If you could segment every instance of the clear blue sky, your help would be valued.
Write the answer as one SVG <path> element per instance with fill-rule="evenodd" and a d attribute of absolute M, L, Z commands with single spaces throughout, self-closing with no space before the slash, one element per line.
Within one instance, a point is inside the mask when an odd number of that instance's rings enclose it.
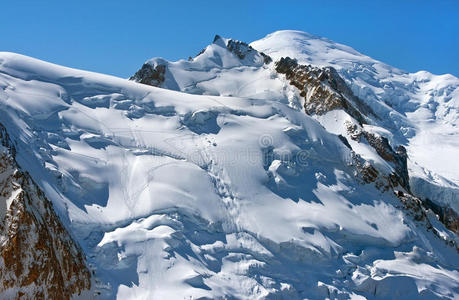
<path fill-rule="evenodd" d="M 198 1 L 96 1 L 30 1 L 12 0 L 2 2 L 0 13 L 0 50 L 20 53 L 63 65 L 126 77 L 134 73 L 147 58 L 159 56 L 172 60 L 193 56 L 213 40 L 215 34 L 250 42 L 276 30 L 291 29 L 306 31 L 350 46 L 367 55 L 408 71 L 428 70 L 436 74 L 449 73 L 459 77 L 459 0 L 394 0 L 286 1 Z"/>

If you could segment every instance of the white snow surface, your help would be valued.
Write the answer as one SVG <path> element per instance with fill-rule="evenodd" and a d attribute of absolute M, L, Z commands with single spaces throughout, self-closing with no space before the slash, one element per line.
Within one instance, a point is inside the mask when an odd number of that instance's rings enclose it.
<path fill-rule="evenodd" d="M 300 31 L 285 30 L 278 31 L 250 44 L 254 48 L 272 57 L 274 61 L 287 56 L 297 59 L 299 63 L 322 67 L 332 66 L 336 69 L 357 96 L 364 100 L 376 113 L 379 118 L 373 120 L 376 129 L 390 131 L 389 135 L 381 134 L 390 140 L 393 146 L 403 145 L 407 148 L 412 191 L 421 198 L 427 198 L 442 205 L 449 205 L 459 213 L 459 145 L 458 115 L 459 107 L 459 79 L 449 74 L 437 76 L 425 71 L 410 73 L 398 69 L 368 57 L 347 46 Z M 161 58 L 154 58 L 146 62 L 154 66 L 160 64 L 167 65 L 165 82 L 160 87 L 194 94 L 228 96 L 270 100 L 285 103 L 294 108 L 301 109 L 302 101 L 297 92 L 287 81 L 274 70 L 274 64 L 263 64 L 263 58 L 260 54 L 252 53 L 241 60 L 226 48 L 229 39 L 219 38 L 191 61 L 183 60 L 171 62 Z M 354 149 L 358 154 L 368 158 L 370 153 L 359 144 Z M 328 126 L 335 126 L 318 119 L 328 131 Z M 347 116 L 336 121 L 339 126 Z"/>
<path fill-rule="evenodd" d="M 254 48 L 269 55 L 275 60 L 288 56 L 297 59 L 299 63 L 321 67 L 332 66 L 337 70 L 356 95 L 370 105 L 381 119 L 375 121 L 376 125 L 390 130 L 393 135 L 391 140 L 396 144 L 402 144 L 407 148 L 409 159 L 409 168 L 413 192 L 423 198 L 429 198 L 434 201 L 449 205 L 459 212 L 459 79 L 449 74 L 435 75 L 425 71 L 409 73 L 380 62 L 358 52 L 352 48 L 321 37 L 298 31 L 285 30 L 271 33 L 267 37 L 249 44 Z"/>
<path fill-rule="evenodd" d="M 234 53 L 229 51 L 227 47 L 228 39 L 218 37 L 212 44 L 202 50 L 202 52 L 191 60 L 181 60 L 174 62 L 170 62 L 162 58 L 153 58 L 145 62 L 151 66 L 166 65 L 166 70 L 165 81 L 159 86 L 167 89 L 180 91 L 192 94 L 239 97 L 255 99 L 265 99 L 274 100 L 278 102 L 290 102 L 300 108 L 299 100 L 294 90 L 283 80 L 279 79 L 276 72 L 272 69 L 273 64 L 268 65 L 264 63 L 262 55 L 256 51 L 249 51 L 245 58 L 241 59 Z"/>
<path fill-rule="evenodd" d="M 330 122 L 312 118 L 302 112 L 299 98 L 282 77 L 256 59 L 242 62 L 215 42 L 192 62 L 181 61 L 168 65 L 180 91 L 151 87 L 115 77 L 67 68 L 12 53 L 0 53 L 0 119 L 16 145 L 18 163 L 28 171 L 53 202 L 60 216 L 84 251 L 94 271 L 101 299 L 146 299 L 221 298 L 254 299 L 392 298 L 403 297 L 433 299 L 459 297 L 459 259 L 455 249 L 417 223 L 401 209 L 401 202 L 390 192 L 382 192 L 373 185 L 364 185 L 354 177 L 350 151 L 339 139 Z M 433 176 L 436 186 L 450 186 L 453 201 L 458 182 L 457 170 L 446 164 L 433 165 L 424 148 L 435 139 L 448 147 L 429 146 L 436 153 L 454 155 L 458 148 L 455 127 L 457 120 L 457 79 L 451 76 L 438 77 L 427 73 L 408 74 L 372 60 L 347 47 L 303 33 L 287 31 L 275 33 L 251 45 L 273 57 L 290 55 L 306 61 L 308 50 L 317 47 L 314 63 L 326 65 L 325 48 L 343 58 L 327 61 L 339 69 L 358 94 L 381 112 L 387 113 L 400 132 L 393 135 L 396 143 L 407 143 L 414 176 Z M 345 72 L 345 58 L 374 69 Z M 393 75 L 391 95 L 384 87 L 371 85 Z M 437 222 L 435 227 L 451 240 L 457 237 Z M 418 88 L 432 93 L 428 101 L 417 94 Z M 196 72 L 180 71 L 200 63 Z M 399 111 L 383 103 L 390 100 Z M 186 93 L 188 86 L 201 88 Z M 403 99 L 406 90 L 413 99 Z M 189 79 L 207 77 L 197 83 Z M 307 42 L 295 45 L 296 38 Z M 379 123 L 373 129 L 384 131 Z M 424 133 L 427 127 L 436 134 Z"/>

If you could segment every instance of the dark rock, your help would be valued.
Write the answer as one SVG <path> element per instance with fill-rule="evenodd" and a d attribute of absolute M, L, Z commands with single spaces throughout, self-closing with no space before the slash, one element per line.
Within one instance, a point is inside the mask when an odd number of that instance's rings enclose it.
<path fill-rule="evenodd" d="M 448 218 L 451 211 L 447 209 L 442 212 L 442 208 L 429 200 L 422 201 L 422 200 L 412 195 L 403 193 L 399 194 L 396 194 L 400 200 L 404 208 L 408 215 L 412 216 L 415 221 L 419 222 L 424 225 L 427 229 L 432 231 L 435 235 L 444 240 L 446 244 L 450 246 L 455 248 L 458 253 L 459 251 L 459 247 L 455 241 L 447 238 L 441 237 L 432 225 L 427 215 L 427 210 L 430 209 L 435 212 L 435 211 L 439 212 L 438 216 L 440 221 L 448 228 L 453 231 L 457 233 L 457 213 L 455 218 L 456 222 L 448 223 L 444 218 Z M 443 214 L 441 217 L 440 214 Z"/>
<path fill-rule="evenodd" d="M 164 64 L 159 64 L 153 67 L 151 64 L 145 63 L 140 70 L 135 73 L 130 79 L 131 80 L 141 83 L 158 87 L 163 83 L 165 79 L 166 67 Z"/>
<path fill-rule="evenodd" d="M 340 134 L 339 136 L 338 134 L 338 138 L 343 142 L 343 144 L 351 150 L 352 150 L 352 148 L 348 141 L 345 137 Z"/>
<path fill-rule="evenodd" d="M 393 165 L 395 172 L 389 176 L 390 185 L 395 186 L 401 185 L 406 191 L 410 192 L 408 168 L 407 167 L 407 155 L 406 150 L 403 146 L 399 145 L 396 152 L 390 145 L 388 140 L 384 137 L 360 129 L 356 124 L 346 123 L 346 128 L 351 138 L 356 141 L 361 142 L 363 138 L 371 147 L 375 149 L 379 156 Z"/>
<path fill-rule="evenodd" d="M 297 60 L 286 57 L 276 62 L 276 70 L 278 73 L 285 74 L 291 85 L 295 86 L 300 92 L 300 94 L 305 100 L 304 108 L 307 114 L 322 115 L 334 109 L 343 109 L 361 124 L 366 123 L 365 119 L 365 115 L 369 115 L 376 116 L 370 107 L 352 93 L 350 89 L 339 75 L 335 69 L 331 67 L 321 68 L 298 64 Z"/>
<path fill-rule="evenodd" d="M 456 233 L 459 233 L 459 216 L 451 207 L 447 206 L 442 206 L 434 202 L 427 198 L 423 201 L 425 206 L 429 209 L 431 209 L 439 218 L 439 219 L 447 228 Z"/>
<path fill-rule="evenodd" d="M 244 42 L 233 40 L 228 40 L 227 44 L 226 46 L 228 50 L 238 56 L 238 58 L 242 60 L 243 59 L 250 53 L 258 53 L 263 57 L 264 61 L 265 64 L 269 64 L 272 60 L 269 56 L 252 48 L 251 46 Z"/>
<path fill-rule="evenodd" d="M 221 39 L 221 35 L 220 37 L 217 33 L 214 38 L 212 43 L 214 43 L 220 39 Z"/>

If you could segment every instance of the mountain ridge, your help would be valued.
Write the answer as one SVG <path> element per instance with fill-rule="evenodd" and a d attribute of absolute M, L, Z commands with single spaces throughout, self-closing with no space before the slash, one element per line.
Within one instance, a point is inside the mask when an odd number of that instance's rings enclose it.
<path fill-rule="evenodd" d="M 458 122 L 459 110 L 458 98 L 459 92 L 459 79 L 449 75 L 433 75 L 425 71 L 409 73 L 372 59 L 347 46 L 335 43 L 330 40 L 299 31 L 284 30 L 275 32 L 260 40 L 251 43 L 251 47 L 257 48 L 269 55 L 274 55 L 273 59 L 277 61 L 282 57 L 292 57 L 298 59 L 299 63 L 321 68 L 330 66 L 337 68 L 340 75 L 358 99 L 364 99 L 364 103 L 378 113 L 376 117 L 386 121 L 370 122 L 370 125 L 376 125 L 391 130 L 391 135 L 384 136 L 394 144 L 408 145 L 408 140 L 412 139 L 416 145 L 415 150 L 407 149 L 410 154 L 409 166 L 412 177 L 412 185 L 416 194 L 420 197 L 432 200 L 436 198 L 445 199 L 442 205 L 451 205 L 458 214 L 459 208 L 456 200 L 459 195 L 459 179 L 454 172 L 459 166 L 449 163 L 450 159 L 439 164 L 441 168 L 429 162 L 425 154 L 417 155 L 426 151 L 417 151 L 417 149 L 430 146 L 424 140 L 442 142 L 446 145 L 442 153 L 438 148 L 428 148 L 439 157 L 454 157 L 454 151 L 458 145 L 454 144 L 450 146 L 451 135 L 457 135 L 456 127 Z M 449 90 L 449 94 L 435 96 L 435 92 L 425 104 L 424 91 L 410 90 L 410 86 L 439 84 L 443 79 L 447 82 L 452 81 L 450 86 L 438 87 L 440 91 Z M 191 90 L 185 87 L 181 88 L 183 92 L 226 94 L 219 87 L 218 81 L 211 79 L 191 84 L 202 88 Z M 436 116 L 450 125 L 433 128 L 429 123 L 429 119 L 425 120 L 426 111 L 430 114 L 438 114 L 435 107 L 439 107 L 448 113 Z M 261 86 L 273 94 L 286 87 L 278 83 L 273 83 L 270 76 L 278 76 L 271 73 L 264 76 L 257 75 L 257 80 L 264 80 L 274 87 Z M 261 94 L 261 97 L 267 97 L 281 101 L 292 96 L 284 93 L 275 97 Z M 416 131 L 428 132 L 435 131 L 435 135 L 420 134 L 419 138 L 413 137 Z M 223 70 L 217 75 L 228 80 L 235 80 L 231 74 L 225 75 Z M 298 107 L 303 106 L 298 99 L 291 99 L 289 104 Z M 259 98 L 259 94 L 246 94 L 238 92 L 238 96 Z M 439 186 L 450 192 L 440 196 L 437 191 Z M 259 87 L 249 84 L 251 91 L 255 90 Z M 374 86 L 379 95 L 368 88 Z M 408 109 L 399 104 L 406 101 Z M 411 83 L 406 84 L 409 76 Z M 423 169 L 430 163 L 429 169 Z M 276 45 L 271 45 L 271 38 Z M 175 74 L 172 69 L 168 74 Z M 406 82 L 399 82 L 401 77 Z M 413 113 L 413 108 L 420 112 Z M 416 155 L 419 161 L 413 160 Z M 194 78 L 191 71 L 189 77 Z M 166 84 L 164 88 L 172 88 Z M 432 94 L 432 90 L 428 90 L 428 94 Z M 232 39 L 225 39 L 226 43 Z M 245 82 L 251 80 L 243 78 Z M 185 83 L 191 79 L 184 79 Z M 176 85 L 173 89 L 180 88 Z M 318 106 L 314 104 L 313 109 Z"/>
<path fill-rule="evenodd" d="M 175 79 L 175 89 L 159 88 L 114 77 L 57 66 L 18 55 L 0 53 L 0 118 L 16 146 L 18 163 L 28 171 L 52 203 L 57 214 L 81 248 L 93 272 L 91 294 L 99 299 L 159 298 L 210 298 L 263 299 L 276 297 L 293 299 L 312 298 L 372 299 L 401 297 L 420 298 L 455 298 L 459 293 L 457 234 L 447 229 L 433 211 L 390 176 L 396 167 L 392 158 L 409 137 L 403 131 L 393 133 L 382 125 L 400 120 L 412 125 L 409 118 L 400 118 L 395 109 L 384 111 L 396 116 L 382 121 L 368 115 L 368 122 L 360 123 L 339 106 L 321 114 L 304 112 L 305 96 L 275 69 L 276 57 L 268 65 L 253 45 L 255 61 L 241 58 L 221 45 L 213 44 L 193 61 L 167 62 L 164 76 Z M 372 89 L 365 95 L 356 80 L 363 76 L 350 73 L 344 80 L 355 95 L 369 104 L 378 116 L 385 104 Z M 445 96 L 455 103 L 454 90 L 431 96 L 442 106 Z M 320 85 L 328 85 L 326 80 L 313 79 L 313 84 L 301 85 L 311 91 Z M 448 122 L 455 122 L 451 107 Z M 301 57 L 290 56 L 302 64 Z"/>

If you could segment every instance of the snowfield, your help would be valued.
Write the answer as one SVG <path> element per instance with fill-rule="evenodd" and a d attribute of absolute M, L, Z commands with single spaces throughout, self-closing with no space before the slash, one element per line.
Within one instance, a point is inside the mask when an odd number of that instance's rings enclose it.
<path fill-rule="evenodd" d="M 311 299 L 335 298 L 344 299 L 455 299 L 459 297 L 459 257 L 455 247 L 447 244 L 444 240 L 458 241 L 457 235 L 444 227 L 430 211 L 427 216 L 437 235 L 413 217 L 391 190 L 384 191 L 359 179 L 351 150 L 337 135 L 346 135 L 341 124 L 354 119 L 339 109 L 322 116 L 309 116 L 304 113 L 300 95 L 255 51 L 242 60 L 225 48 L 226 39 L 219 38 L 192 61 L 169 62 L 155 58 L 147 63 L 168 65 L 162 89 L 110 76 L 67 68 L 12 53 L 0 53 L 0 120 L 16 145 L 18 162 L 42 188 L 75 239 L 82 247 L 94 275 L 93 292 L 101 299 Z M 457 113 L 459 105 L 459 80 L 451 75 L 436 76 L 427 72 L 407 73 L 378 62 L 347 47 L 300 32 L 280 31 L 250 45 L 277 60 L 286 56 L 297 58 L 299 62 L 320 66 L 333 65 L 356 94 L 368 103 L 380 117 L 364 129 L 387 137 L 393 145 L 404 144 L 408 150 L 411 185 L 414 193 L 451 206 L 458 212 L 459 176 Z M 352 149 L 364 159 L 375 164 L 384 175 L 393 169 L 367 145 L 349 140 Z"/>
<path fill-rule="evenodd" d="M 449 74 L 437 76 L 425 71 L 410 73 L 392 67 L 362 54 L 351 48 L 320 37 L 297 31 L 279 31 L 269 35 L 265 38 L 251 43 L 252 47 L 269 55 L 275 60 L 287 56 L 297 59 L 299 63 L 323 67 L 333 66 L 346 81 L 356 95 L 366 101 L 381 119 L 378 125 L 390 130 L 394 144 L 403 144 L 408 149 L 411 184 L 415 194 L 448 204 L 459 212 L 459 137 L 459 79 Z"/>

